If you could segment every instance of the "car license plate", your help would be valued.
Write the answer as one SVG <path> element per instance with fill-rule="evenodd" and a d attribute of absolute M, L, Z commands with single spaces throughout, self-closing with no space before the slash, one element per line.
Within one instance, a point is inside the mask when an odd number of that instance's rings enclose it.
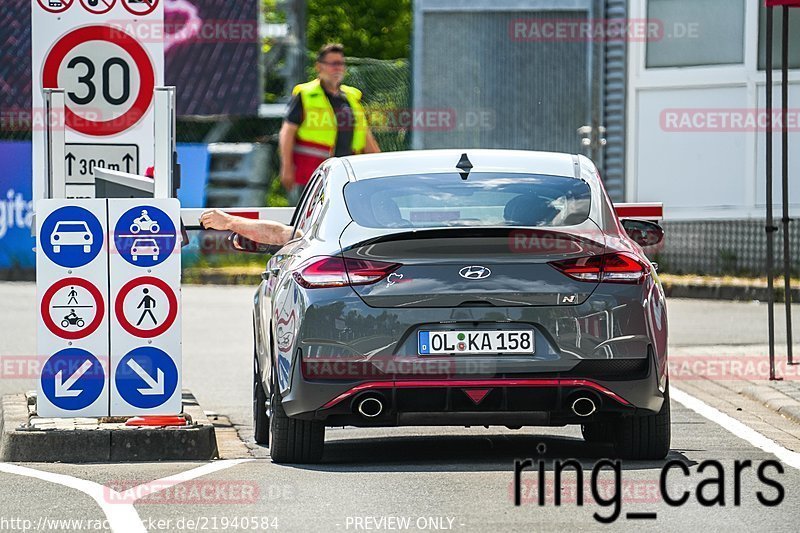
<path fill-rule="evenodd" d="M 420 331 L 418 335 L 418 353 L 422 355 L 445 354 L 534 354 L 534 335 L 532 330 L 461 330 L 459 331 Z"/>

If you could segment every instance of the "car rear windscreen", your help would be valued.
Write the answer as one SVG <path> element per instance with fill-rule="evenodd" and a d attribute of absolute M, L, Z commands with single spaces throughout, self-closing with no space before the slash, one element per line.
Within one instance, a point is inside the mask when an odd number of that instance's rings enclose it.
<path fill-rule="evenodd" d="M 433 228 L 463 226 L 542 226 L 551 227 L 575 225 L 584 222 L 590 214 L 591 189 L 584 181 L 569 177 L 517 174 L 471 173 L 465 181 L 458 173 L 447 174 L 413 175 L 375 178 L 349 183 L 344 188 L 345 201 L 353 219 L 359 226 L 374 228 Z"/>

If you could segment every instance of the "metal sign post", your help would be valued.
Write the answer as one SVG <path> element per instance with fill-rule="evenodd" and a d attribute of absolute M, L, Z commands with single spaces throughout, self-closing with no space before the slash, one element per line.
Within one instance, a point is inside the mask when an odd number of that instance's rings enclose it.
<path fill-rule="evenodd" d="M 773 131 L 771 118 L 773 110 L 773 52 L 772 47 L 774 28 L 773 12 L 774 8 L 768 5 L 767 10 L 766 45 L 766 108 L 768 117 L 766 131 L 766 224 L 765 228 L 767 236 L 766 269 L 768 288 L 768 327 L 770 380 L 776 380 L 775 367 L 774 297 L 773 279 L 774 275 L 774 234 L 777 228 L 774 224 L 773 211 Z"/>
<path fill-rule="evenodd" d="M 793 365 L 792 337 L 791 304 L 791 266 L 790 243 L 789 192 L 788 186 L 789 172 L 789 134 L 787 122 L 788 114 L 788 102 L 789 82 L 788 78 L 789 46 L 789 6 L 784 4 L 782 22 L 782 109 L 781 113 L 782 121 L 782 202 L 783 252 L 784 280 L 784 294 L 788 364 Z"/>
<path fill-rule="evenodd" d="M 155 119 L 154 123 L 155 155 L 154 173 L 155 183 L 154 198 L 170 198 L 174 196 L 174 177 L 176 146 L 176 87 L 158 87 L 155 91 Z"/>
<path fill-rule="evenodd" d="M 45 106 L 44 113 L 45 125 L 44 132 L 45 156 L 44 175 L 45 193 L 44 198 L 66 198 L 65 164 L 65 131 L 63 124 L 65 109 L 65 91 L 61 89 L 43 89 L 43 97 Z"/>
<path fill-rule="evenodd" d="M 772 126 L 773 102 L 773 67 L 774 7 L 782 6 L 782 72 L 781 87 L 782 91 L 781 114 L 782 133 L 781 152 L 782 174 L 782 210 L 784 293 L 786 325 L 788 364 L 794 366 L 792 339 L 791 306 L 791 263 L 788 173 L 788 152 L 789 148 L 787 119 L 788 115 L 789 7 L 800 7 L 800 0 L 765 0 L 767 11 L 766 46 L 766 95 L 767 117 L 766 140 L 766 214 L 767 251 L 766 264 L 768 283 L 768 320 L 770 380 L 781 380 L 776 376 L 775 359 L 773 275 L 774 277 L 774 233 L 778 230 L 774 224 L 773 205 L 773 130 Z"/>

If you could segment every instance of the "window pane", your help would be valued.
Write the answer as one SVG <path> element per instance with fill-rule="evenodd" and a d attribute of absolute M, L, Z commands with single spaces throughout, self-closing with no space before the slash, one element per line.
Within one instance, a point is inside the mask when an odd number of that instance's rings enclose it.
<path fill-rule="evenodd" d="M 789 38 L 789 68 L 800 68 L 800 13 L 795 9 L 790 9 Z M 782 54 L 781 50 L 782 28 L 782 18 L 783 10 L 775 7 L 773 15 L 774 24 L 773 47 L 773 64 L 776 69 L 782 67 Z M 766 66 L 766 8 L 761 6 L 759 14 L 759 51 L 758 66 L 759 70 L 765 70 Z"/>
<path fill-rule="evenodd" d="M 471 173 L 466 181 L 457 174 L 438 174 L 374 178 L 347 184 L 344 191 L 347 207 L 354 221 L 361 226 L 375 228 L 437 228 L 465 226 L 563 226 L 578 224 L 589 218 L 591 190 L 584 181 L 570 177 L 511 174 Z"/>
<path fill-rule="evenodd" d="M 664 33 L 658 38 L 652 39 L 647 43 L 646 68 L 696 66 L 730 64 L 741 64 L 744 60 L 744 25 L 745 7 L 744 0 L 648 0 L 648 20 L 658 22 Z"/>

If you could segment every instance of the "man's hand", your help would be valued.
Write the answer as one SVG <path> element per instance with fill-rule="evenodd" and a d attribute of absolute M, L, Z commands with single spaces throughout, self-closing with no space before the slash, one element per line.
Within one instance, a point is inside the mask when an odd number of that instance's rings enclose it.
<path fill-rule="evenodd" d="M 204 212 L 199 219 L 202 226 L 207 229 L 230 231 L 256 243 L 260 244 L 281 246 L 294 237 L 301 237 L 299 230 L 295 236 L 293 227 L 272 220 L 253 220 L 226 213 L 218 209 L 212 209 Z"/>
<path fill-rule="evenodd" d="M 280 182 L 287 191 L 291 191 L 296 184 L 296 170 L 293 158 L 293 152 L 296 141 L 296 134 L 300 126 L 284 120 L 279 135 L 279 148 L 281 159 L 281 171 Z"/>
<path fill-rule="evenodd" d="M 204 212 L 200 217 L 200 222 L 204 228 L 217 230 L 230 231 L 233 218 L 232 216 L 218 209 L 212 209 Z"/>
<path fill-rule="evenodd" d="M 295 169 L 293 165 L 289 162 L 284 162 L 281 172 L 280 181 L 282 185 L 287 191 L 291 191 L 294 187 L 296 183 L 295 173 Z"/>

